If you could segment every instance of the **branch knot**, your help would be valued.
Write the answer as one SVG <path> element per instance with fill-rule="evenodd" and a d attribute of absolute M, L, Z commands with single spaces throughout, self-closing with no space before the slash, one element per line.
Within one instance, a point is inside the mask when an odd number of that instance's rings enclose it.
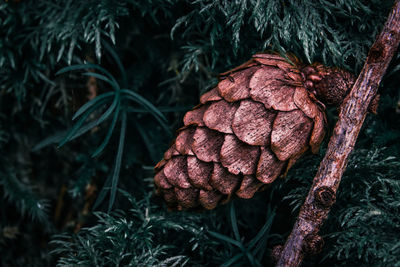
<path fill-rule="evenodd" d="M 330 187 L 326 186 L 321 186 L 315 190 L 314 197 L 317 205 L 322 208 L 324 209 L 328 209 L 329 208 L 335 203 L 336 199 L 335 193 Z"/>

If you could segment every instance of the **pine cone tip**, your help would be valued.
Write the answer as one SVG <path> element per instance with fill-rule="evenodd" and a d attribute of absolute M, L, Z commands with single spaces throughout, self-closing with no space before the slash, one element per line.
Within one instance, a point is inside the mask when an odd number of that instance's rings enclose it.
<path fill-rule="evenodd" d="M 302 70 L 302 74 L 303 82 L 306 88 L 310 91 L 314 93 L 318 100 L 322 101 L 324 104 L 333 105 L 339 106 L 343 101 L 345 97 L 349 91 L 352 87 L 355 81 L 354 75 L 349 72 L 339 68 L 333 67 L 327 67 L 319 63 L 314 63 L 311 65 L 305 66 Z"/>

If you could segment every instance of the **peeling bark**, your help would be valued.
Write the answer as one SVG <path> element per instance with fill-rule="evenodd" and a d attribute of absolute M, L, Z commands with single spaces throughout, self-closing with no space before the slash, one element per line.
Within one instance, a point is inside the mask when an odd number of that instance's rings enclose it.
<path fill-rule="evenodd" d="M 370 50 L 365 64 L 349 95 L 344 100 L 340 110 L 339 119 L 336 125 L 328 146 L 326 154 L 313 181 L 312 186 L 301 209 L 292 231 L 279 255 L 276 266 L 299 266 L 307 253 L 318 253 L 321 249 L 323 245 L 323 239 L 317 234 L 328 215 L 330 208 L 335 201 L 335 196 L 343 173 L 347 164 L 348 158 L 354 147 L 356 140 L 366 116 L 367 110 L 371 101 L 375 96 L 381 80 L 399 44 L 400 38 L 400 0 L 396 0 L 392 10 L 387 20 L 383 29 L 377 38 Z"/>

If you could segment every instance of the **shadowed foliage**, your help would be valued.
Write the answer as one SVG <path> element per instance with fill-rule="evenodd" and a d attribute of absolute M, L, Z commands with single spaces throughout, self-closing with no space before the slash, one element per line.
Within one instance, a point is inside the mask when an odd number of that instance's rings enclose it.
<path fill-rule="evenodd" d="M 393 1 L 336 1 L 326 0 L 214 1 L 208 0 L 186 1 L 167 0 L 135 1 L 122 0 L 10 1 L 0 2 L 0 192 L 4 201 L 0 208 L 0 266 L 109 265 L 184 266 L 268 266 L 272 264 L 271 249 L 285 240 L 325 150 L 326 142 L 322 142 L 320 154 L 307 155 L 292 167 L 285 180 L 278 179 L 268 188 L 249 200 L 233 198 L 234 205 L 221 205 L 212 211 L 169 213 L 163 201 L 154 196 L 153 167 L 171 144 L 174 132 L 181 126 L 184 114 L 198 103 L 199 97 L 218 83 L 218 74 L 233 68 L 250 59 L 253 54 L 264 51 L 290 52 L 306 63 L 317 61 L 329 66 L 337 66 L 357 74 L 391 6 Z M 398 195 L 398 174 L 400 150 L 399 80 L 400 60 L 399 55 L 390 66 L 379 91 L 381 98 L 377 116 L 368 115 L 347 170 L 333 210 L 323 230 L 327 243 L 323 252 L 304 263 L 308 266 L 334 265 L 395 266 L 399 262 Z M 336 108 L 327 107 L 327 138 L 337 117 Z"/>

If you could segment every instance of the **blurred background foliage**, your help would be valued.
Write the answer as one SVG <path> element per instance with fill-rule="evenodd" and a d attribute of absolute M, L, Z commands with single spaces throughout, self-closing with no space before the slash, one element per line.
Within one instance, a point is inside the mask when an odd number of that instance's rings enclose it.
<path fill-rule="evenodd" d="M 376 34 L 380 31 L 393 1 L 271 0 L 221 1 L 205 0 L 187 1 L 161 0 L 13 1 L 0 1 L 0 190 L 3 200 L 0 210 L 0 266 L 7 266 L 169 266 L 272 266 L 270 253 L 273 246 L 283 243 L 290 230 L 326 147 L 326 142 L 319 155 L 306 155 L 289 173 L 287 179 L 277 181 L 272 187 L 249 200 L 238 199 L 213 211 L 195 212 L 168 212 L 162 202 L 153 196 L 153 167 L 172 140 L 174 131 L 181 126 L 183 113 L 198 103 L 198 96 L 217 82 L 217 74 L 240 64 L 256 52 L 270 50 L 293 53 L 304 62 L 320 61 L 327 65 L 343 67 L 357 74 L 360 70 Z M 327 244 L 321 254 L 306 259 L 304 266 L 352 266 L 358 264 L 365 266 L 400 266 L 400 179 L 399 175 L 400 129 L 400 58 L 398 54 L 390 66 L 380 88 L 381 99 L 378 116 L 368 115 L 340 187 L 337 201 L 322 231 Z M 331 129 L 337 117 L 336 107 L 327 109 Z"/>

